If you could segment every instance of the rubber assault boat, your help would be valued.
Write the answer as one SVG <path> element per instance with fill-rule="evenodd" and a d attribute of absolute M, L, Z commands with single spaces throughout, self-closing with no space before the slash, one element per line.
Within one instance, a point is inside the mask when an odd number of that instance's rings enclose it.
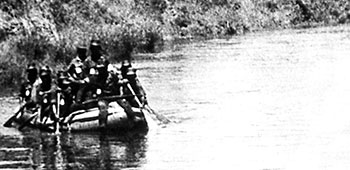
<path fill-rule="evenodd" d="M 4 126 L 9 127 L 15 127 L 21 130 L 25 127 L 29 127 L 39 129 L 45 131 L 90 131 L 103 130 L 118 131 L 141 130 L 148 130 L 148 125 L 147 120 L 151 117 L 147 117 L 153 112 L 149 106 L 131 107 L 125 99 L 127 97 L 117 96 L 112 96 L 105 100 L 107 98 L 97 99 L 92 102 L 99 103 L 99 101 L 104 101 L 105 105 L 97 104 L 93 107 L 89 107 L 85 103 L 83 109 L 78 109 L 67 116 L 59 119 L 59 120 L 53 116 L 47 116 L 43 118 L 40 114 L 40 108 L 26 110 L 25 106 L 21 108 L 18 112 L 5 123 Z"/>

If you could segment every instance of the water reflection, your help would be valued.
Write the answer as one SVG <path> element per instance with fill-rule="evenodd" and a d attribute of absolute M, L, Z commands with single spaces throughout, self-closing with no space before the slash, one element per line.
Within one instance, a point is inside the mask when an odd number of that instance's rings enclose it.
<path fill-rule="evenodd" d="M 0 139 L 1 146 L 0 151 L 0 155 L 4 155 L 0 159 L 0 167 L 5 168 L 22 168 L 45 169 L 63 170 L 66 169 L 107 169 L 136 168 L 140 166 L 145 158 L 146 144 L 145 132 L 117 134 L 107 134 L 103 133 L 89 134 L 78 134 L 64 133 L 60 135 L 56 135 L 44 133 L 36 132 L 20 136 L 2 136 Z M 26 160 L 22 158 L 26 156 Z M 6 161 L 13 161 L 11 162 L 4 162 Z"/>

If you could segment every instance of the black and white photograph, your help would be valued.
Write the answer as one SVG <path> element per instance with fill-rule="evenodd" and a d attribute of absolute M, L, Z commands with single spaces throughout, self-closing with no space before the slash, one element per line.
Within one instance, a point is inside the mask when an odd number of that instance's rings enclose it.
<path fill-rule="evenodd" d="M 350 14 L 350 0 L 344 0 L 112 0 L 0 0 L 0 170 L 350 170 L 350 77 Z"/>

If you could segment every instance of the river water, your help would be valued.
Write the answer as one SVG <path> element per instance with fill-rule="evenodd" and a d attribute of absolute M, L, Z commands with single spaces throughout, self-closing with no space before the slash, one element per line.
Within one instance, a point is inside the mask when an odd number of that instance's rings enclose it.
<path fill-rule="evenodd" d="M 77 134 L 65 133 L 58 135 L 29 131 L 19 132 L 14 129 L 0 127 L 0 168 L 39 169 L 139 169 L 154 170 L 172 169 L 176 170 L 185 169 L 192 170 L 207 169 L 274 170 L 293 170 L 297 169 L 330 170 L 350 169 L 350 82 L 348 76 L 350 72 L 350 26 L 297 30 L 275 31 L 249 34 L 228 39 L 219 39 L 181 44 L 169 44 L 162 53 L 158 54 L 151 60 L 137 61 L 134 65 L 139 68 L 138 75 L 147 93 L 150 106 L 159 113 L 169 118 L 172 122 L 167 124 L 153 125 L 149 133 L 98 134 Z M 5 119 L 12 114 L 2 111 L 1 119 Z M 10 110 L 15 102 L 10 100 Z"/>

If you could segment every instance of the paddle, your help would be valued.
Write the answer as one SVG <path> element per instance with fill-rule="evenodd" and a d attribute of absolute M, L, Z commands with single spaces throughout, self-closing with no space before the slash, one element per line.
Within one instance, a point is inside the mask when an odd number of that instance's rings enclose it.
<path fill-rule="evenodd" d="M 140 107 L 143 107 L 149 111 L 147 112 L 149 112 L 154 115 L 156 116 L 156 118 L 164 123 L 168 123 L 171 121 L 164 116 L 159 114 L 158 114 L 146 104 L 146 105 L 141 104 L 141 103 L 134 91 L 131 86 L 130 83 L 127 83 L 127 86 L 130 91 L 134 97 L 136 101 Z"/>
<path fill-rule="evenodd" d="M 141 110 L 141 114 L 142 112 L 143 114 L 148 126 L 149 129 L 151 126 L 154 127 L 156 126 L 154 121 L 152 119 L 150 115 L 151 114 L 145 114 L 142 110 L 142 108 Z M 141 108 L 143 107 L 140 101 L 137 96 L 136 96 L 134 91 L 128 81 L 127 86 L 128 88 L 134 97 L 135 100 L 140 108 Z M 152 127 L 151 129 L 153 129 Z"/>
<path fill-rule="evenodd" d="M 26 105 L 25 103 L 23 106 L 20 106 L 19 110 L 11 117 L 2 125 L 5 127 L 11 127 L 12 125 L 12 123 L 15 119 L 19 113 L 23 111 Z"/>
<path fill-rule="evenodd" d="M 38 114 L 38 112 L 37 112 L 32 115 L 31 116 L 31 117 L 26 120 L 18 129 L 19 130 L 21 130 L 30 123 L 30 121 L 34 119 Z"/>
<path fill-rule="evenodd" d="M 57 119 L 53 120 L 55 121 L 55 133 L 58 134 L 59 134 L 59 121 L 60 109 L 60 105 L 61 101 L 60 101 L 61 99 L 60 98 L 61 94 L 59 93 L 57 93 L 57 106 L 56 111 L 57 109 L 55 117 Z"/>
<path fill-rule="evenodd" d="M 151 113 L 155 115 L 157 119 L 162 121 L 162 122 L 166 124 L 172 122 L 170 120 L 163 115 L 159 114 L 158 114 L 147 104 L 145 105 L 144 105 L 147 110 Z"/>

